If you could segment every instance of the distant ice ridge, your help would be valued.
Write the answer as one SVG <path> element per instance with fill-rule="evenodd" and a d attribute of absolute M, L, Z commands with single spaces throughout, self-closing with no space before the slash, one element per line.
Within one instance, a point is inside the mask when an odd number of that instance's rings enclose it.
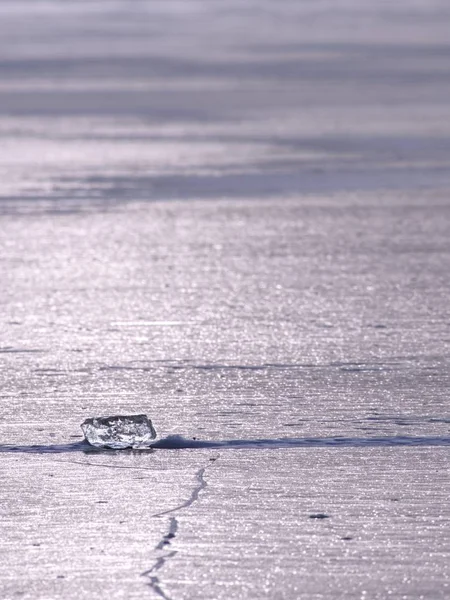
<path fill-rule="evenodd" d="M 87 441 L 92 445 L 96 447 L 102 447 L 115 449 L 134 448 L 146 448 L 150 446 L 152 442 L 156 437 L 156 432 L 150 419 L 144 414 L 126 416 L 120 415 L 105 417 L 99 417 L 86 419 L 81 425 L 84 434 Z"/>

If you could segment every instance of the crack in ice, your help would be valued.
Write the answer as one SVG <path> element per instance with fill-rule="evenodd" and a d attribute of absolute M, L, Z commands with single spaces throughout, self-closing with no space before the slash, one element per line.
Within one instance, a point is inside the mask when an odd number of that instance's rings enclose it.
<path fill-rule="evenodd" d="M 161 586 L 160 578 L 156 575 L 152 575 L 152 573 L 155 573 L 161 569 L 164 565 L 167 560 L 176 555 L 177 551 L 173 551 L 165 555 L 159 557 L 155 562 L 150 569 L 142 573 L 142 576 L 146 577 L 150 580 L 148 584 L 150 587 L 157 595 L 165 600 L 171 600 L 169 596 L 165 593 Z"/>
<path fill-rule="evenodd" d="M 142 576 L 147 577 L 149 581 L 149 587 L 161 598 L 165 600 L 172 600 L 163 590 L 160 578 L 156 575 L 151 575 L 162 569 L 168 560 L 176 555 L 178 551 L 173 551 L 169 553 L 159 556 L 153 565 L 150 569 L 142 573 Z M 191 506 L 199 499 L 199 495 L 208 485 L 204 476 L 207 469 L 211 464 L 198 470 L 195 475 L 197 484 L 186 501 L 179 505 L 171 509 L 152 515 L 154 517 L 158 517 L 180 511 Z M 156 551 L 161 551 L 175 538 L 179 527 L 179 523 L 177 517 L 171 517 L 169 523 L 169 527 L 168 531 L 161 539 L 154 549 Z M 217 456 L 214 460 L 217 460 Z"/>
<path fill-rule="evenodd" d="M 198 470 L 196 474 L 196 478 L 199 484 L 195 487 L 190 496 L 186 501 L 179 505 L 171 509 L 152 515 L 154 517 L 158 517 L 173 513 L 188 507 L 198 500 L 199 495 L 201 491 L 207 487 L 207 483 L 204 478 L 204 474 L 207 468 L 205 467 Z"/>
<path fill-rule="evenodd" d="M 164 549 L 165 546 L 171 543 L 170 540 L 175 539 L 178 528 L 178 521 L 175 516 L 170 519 L 170 524 L 168 534 L 164 535 L 160 542 L 159 542 L 155 548 L 155 550 L 159 550 Z"/>
<path fill-rule="evenodd" d="M 206 466 L 199 469 L 195 474 L 196 484 L 187 500 L 173 508 L 168 510 L 153 514 L 152 517 L 160 517 L 180 511 L 193 505 L 199 498 L 200 494 L 208 485 L 205 476 L 206 470 L 218 459 L 220 455 L 210 459 L 211 462 Z M 164 591 L 160 578 L 156 573 L 162 569 L 167 561 L 176 555 L 178 551 L 170 551 L 172 552 L 158 556 L 153 565 L 140 575 L 148 579 L 148 585 L 158 596 L 164 600 L 172 600 Z M 156 551 L 161 551 L 166 548 L 176 536 L 179 526 L 178 518 L 174 516 L 170 518 L 168 531 L 161 539 L 154 549 Z M 56 460 L 53 462 L 62 462 L 70 464 L 74 464 L 121 469 L 146 470 L 152 470 L 151 468 L 145 467 L 135 467 L 124 465 L 114 465 L 103 463 L 94 463 L 86 461 L 68 460 Z"/>

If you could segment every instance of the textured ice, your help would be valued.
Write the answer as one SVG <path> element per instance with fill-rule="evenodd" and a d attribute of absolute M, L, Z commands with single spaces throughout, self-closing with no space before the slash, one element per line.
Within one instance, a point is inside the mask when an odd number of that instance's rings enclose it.
<path fill-rule="evenodd" d="M 145 414 L 123 416 L 121 415 L 114 416 L 91 418 L 84 421 L 81 426 L 86 439 L 91 445 L 98 447 L 104 447 L 117 449 L 130 448 L 141 448 L 150 447 L 152 440 L 156 438 L 156 433 L 151 421 Z"/>

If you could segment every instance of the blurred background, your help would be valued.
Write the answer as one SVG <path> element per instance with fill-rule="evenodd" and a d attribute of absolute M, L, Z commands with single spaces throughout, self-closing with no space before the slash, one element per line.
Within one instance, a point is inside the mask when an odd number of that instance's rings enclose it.
<path fill-rule="evenodd" d="M 0 126 L 2 150 L 0 193 L 2 210 L 17 210 L 26 198 L 42 201 L 64 198 L 57 210 L 99 202 L 109 204 L 132 200 L 286 196 L 315 192 L 435 188 L 448 185 L 449 139 L 449 6 L 445 0 L 383 1 L 220 1 L 81 0 L 76 2 L 21 0 L 0 3 Z"/>

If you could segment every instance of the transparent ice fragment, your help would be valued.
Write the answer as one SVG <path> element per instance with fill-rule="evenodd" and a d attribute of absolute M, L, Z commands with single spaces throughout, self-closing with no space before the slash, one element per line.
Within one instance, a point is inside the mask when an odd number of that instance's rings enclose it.
<path fill-rule="evenodd" d="M 104 447 L 116 449 L 130 448 L 145 448 L 150 446 L 152 441 L 156 438 L 156 433 L 151 421 L 144 413 L 139 415 L 100 417 L 87 419 L 80 425 L 87 441 L 92 445 L 98 447 Z"/>

